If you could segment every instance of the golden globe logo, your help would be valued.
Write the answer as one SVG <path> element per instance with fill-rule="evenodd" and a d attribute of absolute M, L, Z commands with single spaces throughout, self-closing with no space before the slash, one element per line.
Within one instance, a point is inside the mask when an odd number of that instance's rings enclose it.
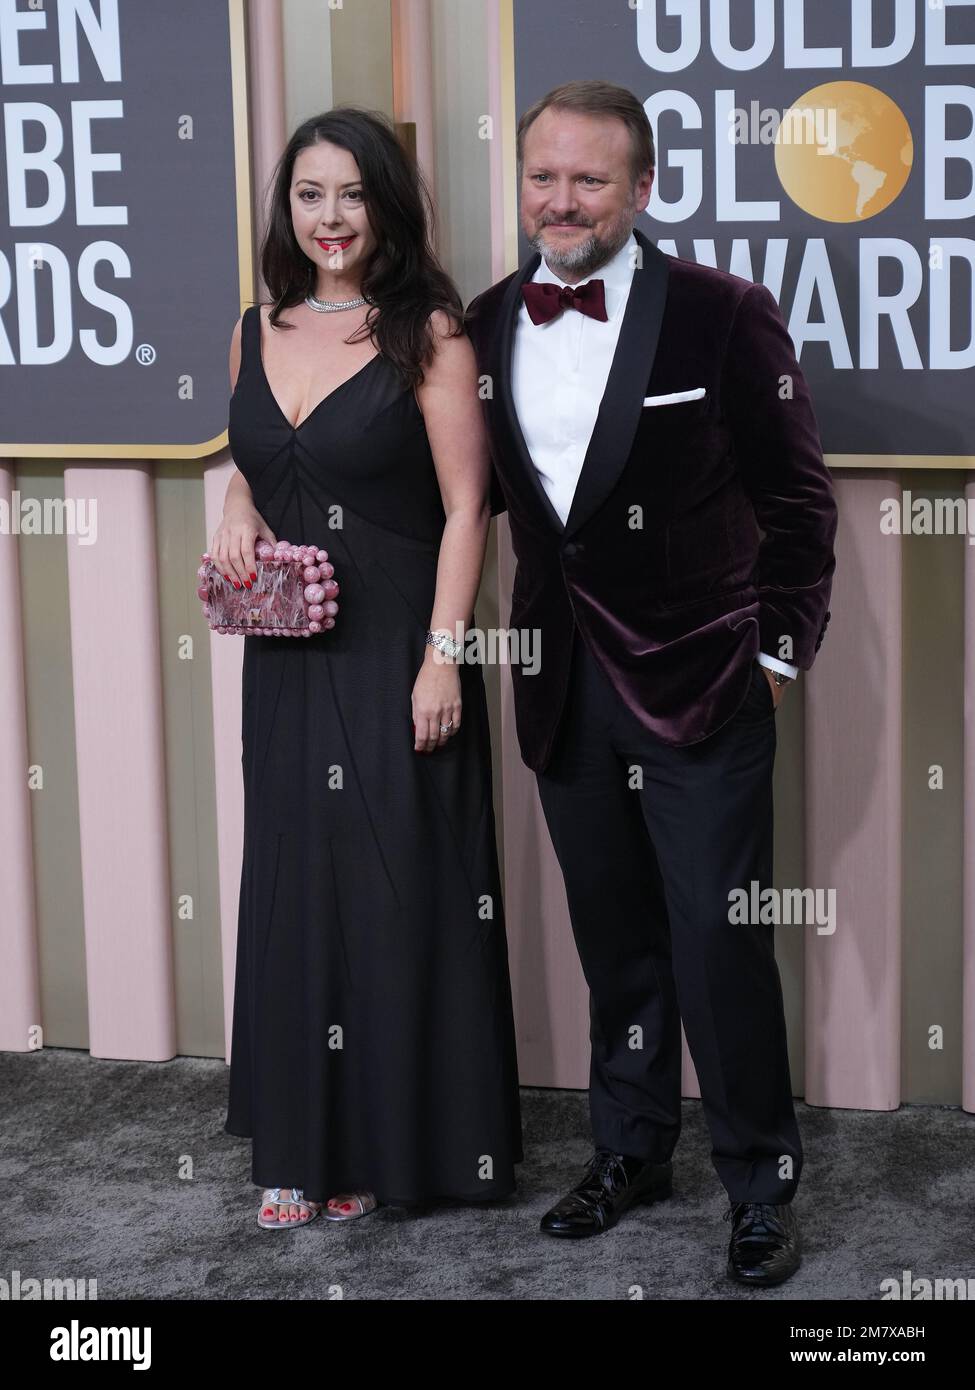
<path fill-rule="evenodd" d="M 825 4 L 818 0 L 628 0 L 636 18 L 636 46 L 640 62 L 657 76 L 644 106 L 658 141 L 658 167 L 647 212 L 662 228 L 688 226 L 693 242 L 657 239 L 658 248 L 765 283 L 782 305 L 797 352 L 816 343 L 815 360 L 834 369 L 886 370 L 884 390 L 892 403 L 899 400 L 895 383 L 902 370 L 975 368 L 975 244 L 968 233 L 975 213 L 975 88 L 963 76 L 974 64 L 975 0 L 899 0 L 881 7 L 868 0 Z M 784 136 L 788 119 L 772 141 L 729 139 L 738 112 L 750 110 L 757 95 L 786 114 L 821 110 L 835 140 L 792 140 Z M 841 230 L 869 222 L 897 205 L 897 221 L 875 237 Z M 810 88 L 789 74 L 832 69 L 841 76 Z M 917 149 L 904 106 L 910 102 L 922 141 Z M 896 83 L 900 102 L 881 90 L 881 74 Z M 851 76 L 859 70 L 871 74 L 865 83 Z"/>
<path fill-rule="evenodd" d="M 810 215 L 829 222 L 859 222 L 885 211 L 901 194 L 913 166 L 913 139 L 906 117 L 894 101 L 875 88 L 851 80 L 824 84 L 802 95 L 797 107 L 827 112 L 829 128 L 834 132 L 833 148 L 816 147 L 806 142 L 775 141 L 774 164 L 781 185 L 793 202 Z"/>

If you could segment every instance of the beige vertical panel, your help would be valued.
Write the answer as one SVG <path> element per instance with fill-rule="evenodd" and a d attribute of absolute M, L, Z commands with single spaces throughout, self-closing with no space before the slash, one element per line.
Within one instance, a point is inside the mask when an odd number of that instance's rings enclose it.
<path fill-rule="evenodd" d="M 0 884 L 3 890 L 3 920 L 0 929 L 0 1050 L 28 1051 L 43 1044 L 40 989 L 30 810 L 27 775 L 29 763 L 19 557 L 16 517 L 20 514 L 15 462 L 0 460 L 0 502 L 10 525 L 0 531 L 0 589 L 5 597 L 0 609 Z"/>
<path fill-rule="evenodd" d="M 332 87 L 331 17 L 335 12 L 326 0 L 285 0 L 283 35 L 285 75 L 285 124 L 289 135 L 308 118 L 327 110 L 333 105 Z"/>
<path fill-rule="evenodd" d="M 90 1038 L 93 1056 L 147 1060 L 170 1059 L 176 1052 L 165 770 L 164 762 L 152 462 L 114 462 L 65 466 L 65 500 L 75 505 L 97 503 L 97 543 L 84 545 L 74 534 L 67 537 L 68 579 Z"/>
<path fill-rule="evenodd" d="M 332 75 L 332 97 L 335 105 L 349 104 L 381 110 L 391 117 L 394 109 L 391 0 L 347 0 L 340 8 L 333 9 L 331 15 Z"/>
<path fill-rule="evenodd" d="M 487 48 L 486 13 L 482 6 L 470 12 L 458 6 L 434 6 L 432 10 L 433 72 L 433 109 L 435 126 L 436 190 L 440 235 L 439 251 L 461 291 L 465 304 L 499 277 L 492 274 L 490 231 L 492 224 L 492 153 L 501 153 L 498 132 L 484 122 L 489 112 L 488 73 L 484 57 Z"/>
<path fill-rule="evenodd" d="M 902 1101 L 922 1103 L 958 1103 L 962 1077 L 962 993 L 959 987 L 962 969 L 962 899 L 964 772 L 963 718 L 965 537 L 920 535 L 904 537 L 903 882 L 903 976 Z M 962 499 L 963 473 L 903 473 L 901 483 L 916 498 Z M 929 788 L 929 770 L 936 765 L 942 769 L 943 789 Z"/>
<path fill-rule="evenodd" d="M 188 1055 L 224 1057 L 223 995 L 214 778 L 213 721 L 209 631 L 196 590 L 195 572 L 209 541 L 204 525 L 205 514 L 201 463 L 166 460 L 156 465 L 154 473 L 161 659 L 170 853 L 169 868 L 173 927 L 177 1052 Z"/>
<path fill-rule="evenodd" d="M 30 792 L 29 812 L 33 849 L 42 1017 L 45 1045 L 86 1049 L 89 1043 L 88 1010 L 81 869 L 66 541 L 63 529 L 46 534 L 22 536 L 19 541 L 24 667 L 27 699 L 28 761 L 43 771 L 43 790 Z M 60 506 L 64 501 L 63 468 L 57 461 L 21 460 L 16 481 L 22 497 Z"/>
<path fill-rule="evenodd" d="M 900 1102 L 901 946 L 901 541 L 880 531 L 880 503 L 899 487 L 896 474 L 845 472 L 835 477 L 839 516 L 830 626 L 809 678 L 804 680 L 806 697 L 806 775 L 807 887 L 836 890 L 837 926 L 832 936 L 806 928 L 805 1097 L 810 1104 L 867 1109 L 896 1109 Z"/>

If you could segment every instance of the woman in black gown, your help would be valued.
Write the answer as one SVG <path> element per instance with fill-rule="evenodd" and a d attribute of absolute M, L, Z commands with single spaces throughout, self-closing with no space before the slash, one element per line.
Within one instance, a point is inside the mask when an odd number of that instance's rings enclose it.
<path fill-rule="evenodd" d="M 496 850 L 487 709 L 481 666 L 445 656 L 427 635 L 470 627 L 490 520 L 488 452 L 482 432 L 473 351 L 461 330 L 462 302 L 429 248 L 429 202 L 421 179 L 384 116 L 338 107 L 297 129 L 278 166 L 260 268 L 274 304 L 248 307 L 233 333 L 229 438 L 236 468 L 210 552 L 237 587 L 256 578 L 255 542 L 283 540 L 326 549 L 341 591 L 335 628 L 307 638 L 244 638 L 242 752 L 244 825 L 227 1133 L 252 1138 L 252 1179 L 266 1189 L 258 1223 L 275 1228 L 299 1226 L 320 1214 L 344 1220 L 386 1205 L 503 1198 L 515 1189 L 514 1166 L 523 1154 L 505 929 Z"/>

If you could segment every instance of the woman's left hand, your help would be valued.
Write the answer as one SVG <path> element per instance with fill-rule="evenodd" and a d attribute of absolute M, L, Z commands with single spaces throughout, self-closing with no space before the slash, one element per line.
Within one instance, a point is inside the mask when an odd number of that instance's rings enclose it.
<path fill-rule="evenodd" d="M 412 713 L 415 737 L 415 751 L 431 752 L 444 745 L 459 731 L 461 720 L 461 691 L 459 670 L 454 662 L 443 660 L 437 661 L 428 656 L 420 670 L 412 692 Z M 441 726 L 450 726 L 442 733 Z"/>

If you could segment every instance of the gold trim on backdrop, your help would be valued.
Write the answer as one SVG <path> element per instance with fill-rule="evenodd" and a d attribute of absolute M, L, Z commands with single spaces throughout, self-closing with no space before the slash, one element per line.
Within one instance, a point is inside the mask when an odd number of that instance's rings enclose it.
<path fill-rule="evenodd" d="M 518 195 L 516 149 L 517 114 L 516 109 L 514 61 L 514 29 L 513 0 L 499 0 L 498 12 L 500 29 L 499 42 L 500 58 L 503 222 L 504 232 L 504 258 L 507 274 L 518 268 Z"/>
<path fill-rule="evenodd" d="M 253 300 L 254 270 L 249 138 L 248 131 L 248 88 L 246 58 L 245 0 L 227 0 L 229 25 L 238 241 L 238 265 L 241 311 Z M 0 457 L 13 458 L 100 459 L 200 459 L 226 448 L 228 443 L 228 431 L 226 427 L 219 435 L 205 441 L 185 444 L 82 444 L 68 443 L 48 444 L 0 443 Z"/>
<path fill-rule="evenodd" d="M 235 162 L 238 228 L 238 258 L 241 299 L 241 314 L 254 300 L 254 269 L 249 127 L 249 91 L 244 0 L 229 0 L 233 118 L 235 137 Z"/>
<path fill-rule="evenodd" d="M 957 471 L 975 469 L 975 456 L 951 455 L 947 456 L 901 455 L 861 455 L 840 453 L 824 455 L 829 468 L 883 470 L 900 470 L 917 469 Z"/>

